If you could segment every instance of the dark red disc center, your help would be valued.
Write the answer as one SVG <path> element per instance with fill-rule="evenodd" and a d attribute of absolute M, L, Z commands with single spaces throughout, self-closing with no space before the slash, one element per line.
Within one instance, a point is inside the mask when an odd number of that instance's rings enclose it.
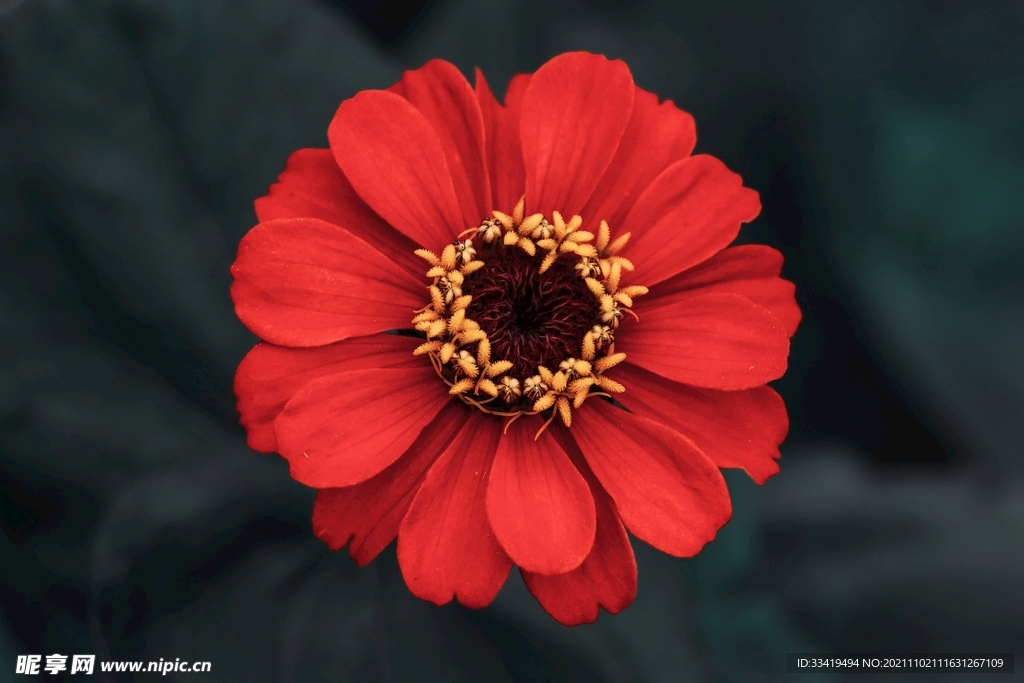
<path fill-rule="evenodd" d="M 574 269 L 575 259 L 569 256 L 560 257 L 544 274 L 539 273 L 541 255 L 531 257 L 520 249 L 499 247 L 491 253 L 480 254 L 486 266 L 468 277 L 462 288 L 464 293 L 474 296 L 467 310 L 467 317 L 475 320 L 488 335 L 494 359 L 506 359 L 514 364 L 513 375 L 522 378 L 535 375 L 539 364 L 555 371 L 559 363 L 566 358 L 579 356 L 584 335 L 594 324 L 599 312 L 598 302 Z"/>

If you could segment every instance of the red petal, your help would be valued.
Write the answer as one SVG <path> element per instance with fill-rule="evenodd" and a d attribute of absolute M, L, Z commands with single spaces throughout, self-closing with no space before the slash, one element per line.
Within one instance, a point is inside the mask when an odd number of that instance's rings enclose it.
<path fill-rule="evenodd" d="M 499 542 L 514 562 L 524 569 L 545 574 L 560 574 L 578 568 L 593 546 L 596 523 L 594 501 L 586 481 L 547 430 L 535 442 L 534 437 L 542 420 L 521 419 L 512 423 L 502 437 L 493 464 L 487 489 L 486 506 L 491 526 Z"/>
<path fill-rule="evenodd" d="M 696 132 L 693 116 L 677 108 L 670 100 L 659 104 L 657 95 L 636 87 L 632 114 L 615 156 L 582 213 L 585 229 L 595 232 L 600 220 L 607 220 L 617 234 L 629 211 L 646 188 L 666 167 L 690 154 L 696 141 Z"/>
<path fill-rule="evenodd" d="M 350 337 L 409 327 L 413 312 L 424 304 L 426 291 L 423 281 L 399 267 L 373 247 L 341 227 L 313 218 L 275 220 L 259 224 L 243 237 L 231 272 L 234 277 L 231 293 L 239 319 L 260 338 L 280 345 L 306 347 L 326 344 Z"/>
<path fill-rule="evenodd" d="M 741 223 L 751 221 L 761 211 L 757 192 L 743 186 L 740 176 L 730 171 L 718 159 L 705 155 L 697 155 L 677 162 L 665 169 L 642 194 L 627 216 L 621 231 L 632 233 L 632 238 L 622 253 L 636 265 L 636 272 L 647 286 L 660 282 L 705 260 L 724 248 L 735 239 Z"/>
<path fill-rule="evenodd" d="M 330 147 L 339 165 L 360 197 L 377 213 L 398 230 L 419 244 L 431 250 L 441 249 L 466 227 L 440 139 L 428 120 L 409 102 L 401 96 L 383 91 L 367 90 L 342 103 L 328 129 Z"/>
<path fill-rule="evenodd" d="M 277 450 L 273 422 L 289 399 L 304 385 L 320 377 L 342 371 L 362 368 L 401 367 L 416 367 L 425 365 L 425 359 L 412 357 L 412 351 L 422 341 L 414 338 L 383 334 L 349 339 L 331 345 L 302 349 L 275 346 L 267 343 L 260 343 L 251 350 L 241 362 L 236 372 L 234 386 L 241 423 L 246 430 L 248 443 L 253 450 L 272 453 Z"/>
<path fill-rule="evenodd" d="M 687 557 L 695 555 L 731 517 L 731 503 L 724 479 L 715 464 L 690 441 L 675 431 L 651 419 L 630 413 L 600 400 L 592 400 L 576 413 L 572 433 L 597 478 L 616 503 L 619 515 L 631 533 L 655 547 L 674 556 Z"/>
<path fill-rule="evenodd" d="M 528 588 L 544 609 L 562 624 L 571 626 L 596 621 L 599 606 L 614 615 L 634 601 L 637 589 L 637 567 L 629 539 L 616 511 L 614 503 L 587 467 L 583 456 L 572 437 L 564 434 L 559 444 L 571 450 L 573 461 L 583 473 L 590 486 L 596 506 L 596 533 L 593 548 L 579 567 L 565 574 L 547 575 L 520 570 Z"/>
<path fill-rule="evenodd" d="M 656 302 L 658 306 L 644 311 L 639 323 L 629 328 L 616 345 L 616 350 L 627 353 L 629 361 L 675 381 L 702 387 L 730 390 L 745 389 L 762 385 L 783 375 L 787 366 L 789 338 L 782 324 L 770 311 L 739 295 L 711 293 L 663 298 Z"/>
<path fill-rule="evenodd" d="M 617 397 L 622 404 L 635 413 L 647 416 L 676 430 L 692 441 L 720 468 L 742 468 L 760 485 L 778 471 L 779 445 L 785 439 L 789 426 L 785 405 L 779 395 L 771 388 L 766 386 L 740 391 L 724 391 L 691 387 L 671 381 L 626 362 L 615 369 L 615 379 L 627 386 L 627 392 Z"/>
<path fill-rule="evenodd" d="M 512 563 L 499 544 L 488 523 L 485 507 L 486 483 L 500 436 L 501 421 L 474 409 L 468 421 L 429 471 L 399 528 L 398 558 L 402 573 L 411 592 L 422 599 L 441 605 L 455 598 L 466 607 L 481 608 L 490 603 L 508 576 Z"/>
<path fill-rule="evenodd" d="M 690 291 L 692 296 L 716 293 L 739 295 L 772 312 L 782 324 L 788 337 L 792 337 L 798 326 L 802 316 L 795 299 L 795 285 L 791 282 L 778 277 L 727 281 Z M 641 299 L 636 311 L 642 316 L 644 311 L 654 307 L 654 300 L 646 301 Z"/>
<path fill-rule="evenodd" d="M 631 116 L 635 88 L 628 68 L 624 62 L 582 52 L 557 55 L 537 70 L 526 89 L 522 106 L 520 128 L 526 177 L 527 211 L 549 214 L 556 209 L 567 217 L 582 211 L 616 152 Z"/>
<path fill-rule="evenodd" d="M 336 162 L 330 150 L 308 148 L 295 151 L 288 159 L 285 169 L 270 188 L 267 195 L 255 200 L 255 210 L 259 221 L 264 222 L 282 218 L 317 218 L 342 227 L 374 245 L 410 272 L 419 273 L 423 267 L 423 261 L 413 254 L 418 245 L 389 225 L 368 207 L 356 193 Z"/>
<path fill-rule="evenodd" d="M 651 296 L 656 296 L 670 289 L 674 283 L 685 283 L 689 289 L 705 286 L 731 280 L 767 278 L 780 276 L 783 265 L 783 255 L 777 250 L 769 246 L 757 244 L 749 244 L 726 248 L 705 261 L 691 268 L 668 281 L 662 283 Z"/>
<path fill-rule="evenodd" d="M 525 192 L 525 173 L 519 133 L 520 112 L 523 94 L 531 76 L 523 73 L 512 78 L 507 88 L 503 106 L 499 105 L 491 91 L 481 71 L 476 69 L 476 92 L 484 119 L 494 207 L 506 213 L 511 213 L 515 205 Z"/>
<path fill-rule="evenodd" d="M 448 403 L 431 424 L 426 427 L 408 450 L 390 466 L 369 480 L 351 487 L 321 489 L 317 495 L 313 511 L 313 527 L 316 534 L 334 551 L 349 544 L 349 553 L 359 566 L 369 563 L 396 537 L 400 523 L 431 465 L 445 449 L 470 417 L 470 410 L 458 400 Z"/>
<path fill-rule="evenodd" d="M 484 123 L 476 95 L 461 72 L 451 63 L 435 58 L 419 69 L 406 71 L 399 82 L 387 90 L 400 95 L 413 104 L 432 126 L 440 141 L 462 211 L 462 222 L 466 227 L 478 225 L 482 219 L 491 215 L 491 187 L 485 155 Z M 437 243 L 436 248 L 441 248 L 444 243 Z"/>
<path fill-rule="evenodd" d="M 597 503 L 597 528 L 593 550 L 579 567 L 565 574 L 547 575 L 521 570 L 524 581 L 531 593 L 551 616 L 564 625 L 573 626 L 597 621 L 600 606 L 614 615 L 632 603 L 636 596 L 637 584 L 637 569 L 632 549 L 624 527 L 612 507 L 612 501 L 604 494 L 606 501 Z"/>
<path fill-rule="evenodd" d="M 721 293 L 738 294 L 771 311 L 783 323 L 789 336 L 793 335 L 800 322 L 802 315 L 794 297 L 795 287 L 791 282 L 779 278 L 783 260 L 782 254 L 773 248 L 761 245 L 745 245 L 725 249 L 701 264 L 653 287 L 650 294 L 639 300 L 635 310 L 641 312 L 646 308 L 656 307 L 655 302 L 662 298 L 675 296 L 686 291 L 692 294 Z"/>
<path fill-rule="evenodd" d="M 369 479 L 395 461 L 415 440 L 424 427 L 432 421 L 448 400 L 448 395 L 432 367 L 421 368 L 371 369 L 348 371 L 326 376 L 305 385 L 286 405 L 275 421 L 275 432 L 280 452 L 289 462 L 292 477 L 303 484 L 317 488 L 351 486 Z"/>

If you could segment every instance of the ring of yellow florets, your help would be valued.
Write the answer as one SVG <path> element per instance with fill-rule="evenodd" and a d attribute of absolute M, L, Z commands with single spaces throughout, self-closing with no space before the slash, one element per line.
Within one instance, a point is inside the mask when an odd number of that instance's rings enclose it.
<path fill-rule="evenodd" d="M 624 386 L 604 374 L 627 357 L 614 349 L 614 336 L 625 314 L 636 316 L 630 309 L 635 297 L 648 293 L 644 285 L 619 286 L 623 270 L 632 271 L 634 266 L 618 253 L 629 239 L 629 232 L 612 241 L 608 223 L 602 220 L 597 235 L 579 229 L 583 219 L 577 215 L 566 222 L 556 210 L 549 221 L 540 213 L 525 217 L 522 198 L 511 215 L 496 211 L 479 226 L 465 231 L 438 255 L 423 249 L 414 252 L 431 265 L 425 276 L 434 280 L 429 288 L 431 303 L 417 311 L 411 323 L 427 338 L 413 353 L 428 356 L 439 377 L 449 386 L 449 393 L 487 413 L 513 418 L 552 411 L 542 430 L 558 415 L 567 427 L 572 423 L 572 409 L 579 409 L 588 397 L 625 392 Z M 473 297 L 462 292 L 467 279 L 486 266 L 480 258 L 470 235 L 476 236 L 483 248 L 521 249 L 532 258 L 542 252 L 538 273 L 543 274 L 562 258 L 575 259 L 574 272 L 583 280 L 599 306 L 592 326 L 580 340 L 578 357 L 565 357 L 554 370 L 540 364 L 534 374 L 520 378 L 512 374 L 513 362 L 494 358 L 486 331 L 465 315 Z"/>

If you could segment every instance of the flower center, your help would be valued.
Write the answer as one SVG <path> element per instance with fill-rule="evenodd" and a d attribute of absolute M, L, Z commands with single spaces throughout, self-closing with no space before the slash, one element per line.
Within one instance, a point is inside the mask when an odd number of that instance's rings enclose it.
<path fill-rule="evenodd" d="M 536 373 L 538 366 L 556 367 L 563 359 L 579 355 L 581 340 L 597 321 L 600 305 L 567 259 L 558 259 L 545 273 L 538 273 L 542 260 L 540 255 L 531 256 L 519 248 L 512 249 L 499 247 L 486 257 L 486 266 L 464 282 L 463 292 L 474 297 L 467 308 L 467 317 L 474 319 L 487 334 L 494 356 L 508 360 L 513 364 L 512 374 L 518 377 L 528 377 Z"/>
<path fill-rule="evenodd" d="M 605 373 L 625 359 L 625 354 L 614 351 L 614 335 L 626 313 L 636 317 L 630 309 L 633 298 L 647 293 L 647 288 L 639 285 L 620 287 L 621 271 L 634 269 L 630 262 L 617 254 L 629 237 L 628 232 L 612 242 L 607 222 L 601 221 L 598 235 L 579 229 L 583 220 L 577 215 L 567 222 L 555 211 L 550 222 L 540 213 L 525 218 L 522 198 L 511 216 L 495 211 L 490 219 L 460 235 L 475 234 L 481 244 L 479 253 L 470 238 L 447 245 L 440 256 L 422 249 L 415 252 L 432 266 L 425 274 L 434 281 L 429 288 L 431 303 L 418 311 L 411 322 L 427 339 L 413 353 L 428 356 L 439 376 L 449 387 L 449 393 L 487 413 L 513 418 L 551 412 L 541 431 L 558 415 L 569 427 L 573 408 L 578 409 L 589 396 L 625 392 L 625 388 Z"/>

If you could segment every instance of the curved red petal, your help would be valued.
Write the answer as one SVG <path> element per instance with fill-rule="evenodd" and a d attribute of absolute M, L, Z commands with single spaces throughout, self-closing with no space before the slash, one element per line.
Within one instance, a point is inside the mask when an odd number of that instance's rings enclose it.
<path fill-rule="evenodd" d="M 426 425 L 430 423 L 450 398 L 432 367 L 390 368 L 346 371 L 323 377 L 305 385 L 285 406 L 275 421 L 275 434 L 281 455 L 288 460 L 292 477 L 307 486 L 322 488 L 351 486 L 371 478 L 396 460 L 409 448 Z"/>
<path fill-rule="evenodd" d="M 507 88 L 503 106 L 499 104 L 490 89 L 481 71 L 477 68 L 475 88 L 484 120 L 494 208 L 510 214 L 518 201 L 525 194 L 525 172 L 519 132 L 520 113 L 523 95 L 531 77 L 527 74 L 521 74 L 512 78 Z"/>
<path fill-rule="evenodd" d="M 267 195 L 256 200 L 254 204 L 258 221 L 263 222 L 284 218 L 317 218 L 342 227 L 372 244 L 379 245 L 388 256 L 410 272 L 421 272 L 423 262 L 412 253 L 419 245 L 396 230 L 370 209 L 356 193 L 338 165 L 329 149 L 305 148 L 291 154 L 277 182 L 270 186 Z"/>
<path fill-rule="evenodd" d="M 482 608 L 491 602 L 508 576 L 512 563 L 498 542 L 488 522 L 485 507 L 486 485 L 491 465 L 500 438 L 501 422 L 492 417 L 474 409 L 469 419 L 429 471 L 399 528 L 397 552 L 400 568 L 410 591 L 422 599 L 441 605 L 455 598 L 466 607 Z"/>
<path fill-rule="evenodd" d="M 544 574 L 560 574 L 578 567 L 589 553 L 594 541 L 596 518 L 593 498 L 586 481 L 548 431 L 543 432 L 535 442 L 534 438 L 542 420 L 520 419 L 509 425 L 500 442 L 490 474 L 486 498 L 486 508 L 491 527 L 505 551 L 516 564 L 527 570 Z"/>
<path fill-rule="evenodd" d="M 597 621 L 600 606 L 614 615 L 632 603 L 636 596 L 637 584 L 637 567 L 628 536 L 612 505 L 612 501 L 605 494 L 597 504 L 597 527 L 592 551 L 578 568 L 564 574 L 548 575 L 521 570 L 526 586 L 548 614 L 564 625 L 573 626 Z"/>
<path fill-rule="evenodd" d="M 717 293 L 739 295 L 768 310 L 781 322 L 788 336 L 792 337 L 798 327 L 802 317 L 801 311 L 795 300 L 795 285 L 791 282 L 778 277 L 726 281 L 690 291 L 693 296 Z M 654 301 L 641 301 L 635 310 L 642 315 L 644 311 L 655 308 Z"/>
<path fill-rule="evenodd" d="M 382 218 L 418 244 L 432 250 L 440 249 L 466 227 L 440 138 L 430 122 L 408 101 L 399 95 L 385 91 L 370 90 L 361 92 L 341 104 L 328 129 L 330 147 L 338 164 L 360 197 Z"/>
<path fill-rule="evenodd" d="M 637 87 L 630 120 L 614 157 L 583 210 L 584 229 L 595 232 L 600 220 L 606 220 L 617 234 L 628 213 L 647 186 L 666 168 L 673 163 L 689 156 L 696 142 L 696 131 L 693 116 L 677 108 L 671 100 L 660 103 L 656 95 Z"/>
<path fill-rule="evenodd" d="M 231 273 L 234 278 L 231 295 L 239 319 L 260 338 L 279 345 L 305 347 L 323 345 L 350 337 L 409 327 L 412 313 L 423 305 L 426 293 L 425 284 L 412 274 L 403 270 L 372 246 L 341 227 L 313 218 L 275 220 L 259 224 L 243 237 Z"/>
<path fill-rule="evenodd" d="M 560 435 L 559 443 L 570 452 L 573 461 L 583 474 L 589 485 L 595 502 L 596 514 L 596 533 L 592 549 L 580 566 L 565 574 L 547 575 L 521 570 L 525 584 L 544 609 L 562 624 L 572 626 L 596 621 L 600 606 L 614 615 L 632 603 L 637 593 L 637 566 L 630 542 L 614 504 L 587 466 L 584 457 L 572 437 L 561 430 L 555 430 L 556 435 Z"/>
<path fill-rule="evenodd" d="M 633 233 L 622 254 L 632 261 L 645 285 L 650 286 L 699 264 L 727 246 L 737 236 L 741 223 L 753 220 L 761 210 L 757 192 L 743 186 L 740 176 L 732 172 L 718 159 L 704 154 L 683 159 L 666 168 L 647 188 L 632 207 L 623 224 L 622 231 Z"/>
<path fill-rule="evenodd" d="M 482 219 L 491 216 L 491 184 L 486 160 L 484 122 L 476 94 L 460 71 L 451 63 L 435 58 L 419 69 L 406 71 L 399 82 L 387 90 L 402 96 L 416 107 L 432 126 L 440 141 L 462 213 L 462 222 L 465 227 L 478 225 Z M 444 245 L 439 242 L 436 249 Z"/>
<path fill-rule="evenodd" d="M 783 399 L 770 387 L 765 386 L 739 391 L 726 391 L 693 387 L 677 383 L 633 365 L 627 361 L 615 369 L 615 379 L 627 386 L 627 391 L 616 398 L 632 412 L 649 417 L 674 429 L 692 441 L 720 468 L 742 468 L 756 483 L 761 484 L 778 471 L 779 446 L 788 434 L 789 422 Z"/>
<path fill-rule="evenodd" d="M 302 349 L 276 346 L 265 342 L 257 345 L 243 358 L 235 373 L 234 388 L 241 425 L 246 429 L 248 445 L 254 450 L 262 452 L 275 452 L 277 448 L 273 422 L 289 399 L 306 384 L 323 376 L 346 370 L 368 368 L 424 366 L 426 360 L 412 356 L 412 352 L 421 340 L 397 335 L 381 334 L 364 337 L 352 338 L 330 345 Z"/>
<path fill-rule="evenodd" d="M 676 283 L 689 289 L 710 285 L 732 280 L 770 278 L 780 276 L 784 261 L 782 253 L 768 245 L 748 244 L 726 248 L 699 264 L 660 284 L 648 298 L 659 296 L 672 290 Z"/>
<path fill-rule="evenodd" d="M 359 566 L 367 565 L 396 537 L 400 523 L 431 465 L 449 444 L 470 416 L 470 409 L 457 400 L 448 403 L 401 457 L 381 472 L 363 483 L 351 487 L 320 489 L 314 504 L 312 522 L 314 531 L 333 551 L 348 545 L 350 555 Z"/>
<path fill-rule="evenodd" d="M 567 217 L 582 211 L 616 152 L 631 116 L 635 88 L 628 68 L 624 62 L 582 52 L 571 52 L 556 56 L 538 69 L 531 79 L 524 94 L 520 119 L 520 130 L 526 178 L 526 204 L 528 212 L 541 212 L 549 216 L 556 209 Z"/>
<path fill-rule="evenodd" d="M 715 464 L 690 441 L 677 432 L 654 420 L 622 410 L 600 400 L 592 400 L 576 413 L 572 433 L 596 477 L 615 502 L 622 521 L 634 535 L 662 551 L 678 557 L 690 557 L 699 552 L 731 517 L 731 503 L 724 479 Z"/>
<path fill-rule="evenodd" d="M 674 381 L 701 387 L 729 390 L 745 389 L 763 385 L 782 376 L 786 370 L 789 347 L 789 337 L 783 324 L 768 310 L 737 294 L 712 293 L 661 299 L 660 306 L 644 311 L 639 323 L 617 338 L 616 350 L 626 353 L 629 361 Z"/>
<path fill-rule="evenodd" d="M 678 298 L 681 294 L 731 293 L 740 295 L 769 310 L 783 323 L 790 337 L 794 334 L 803 315 L 795 299 L 795 284 L 778 277 L 783 263 L 783 255 L 773 248 L 762 245 L 743 245 L 725 249 L 699 265 L 651 288 L 650 294 L 639 300 L 635 308 L 638 313 L 648 309 L 657 307 L 660 300 L 674 297 Z"/>

